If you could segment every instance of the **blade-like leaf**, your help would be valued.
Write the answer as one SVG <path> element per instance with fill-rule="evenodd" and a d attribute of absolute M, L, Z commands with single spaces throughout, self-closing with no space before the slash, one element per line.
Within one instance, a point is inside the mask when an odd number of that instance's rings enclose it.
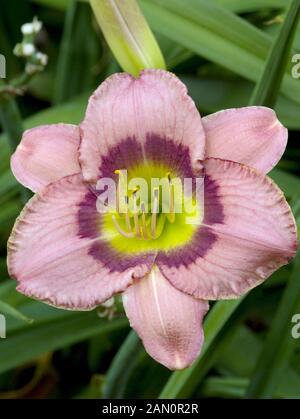
<path fill-rule="evenodd" d="M 291 48 L 300 15 L 300 0 L 293 0 L 290 4 L 285 20 L 268 56 L 266 65 L 259 81 L 257 84 L 250 101 L 250 105 L 262 105 L 272 107 L 275 105 L 282 81 L 283 76 L 286 70 L 290 55 Z"/>
<path fill-rule="evenodd" d="M 95 312 L 87 313 L 76 313 L 68 318 L 55 321 L 51 323 L 34 326 L 11 335 L 8 329 L 7 334 L 7 338 L 0 341 L 0 349 L 1 353 L 0 362 L 0 373 L 32 360 L 37 357 L 47 352 L 56 350 L 81 341 L 94 336 L 100 336 L 103 334 L 126 327 L 128 323 L 126 319 L 117 319 L 109 322 L 106 320 L 100 320 Z"/>
<path fill-rule="evenodd" d="M 127 379 L 131 372 L 138 357 L 138 353 L 143 349 L 142 344 L 139 338 L 135 332 L 131 331 L 120 348 L 113 361 L 107 373 L 104 386 L 103 387 L 103 398 L 122 398 L 126 384 Z"/>
<path fill-rule="evenodd" d="M 8 315 L 13 317 L 18 320 L 29 323 L 29 324 L 33 322 L 33 319 L 30 318 L 26 316 L 21 312 L 12 306 L 0 300 L 0 313 L 4 315 Z"/>

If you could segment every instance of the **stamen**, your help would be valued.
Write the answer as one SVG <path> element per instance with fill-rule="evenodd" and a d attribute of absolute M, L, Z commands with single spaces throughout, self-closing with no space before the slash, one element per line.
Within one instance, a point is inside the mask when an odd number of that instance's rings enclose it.
<path fill-rule="evenodd" d="M 154 188 L 153 191 L 153 204 L 151 222 L 151 236 L 154 240 L 156 237 L 157 217 L 157 216 L 159 209 L 159 190 L 158 188 Z"/>
<path fill-rule="evenodd" d="M 126 209 L 125 218 L 127 230 L 131 232 L 132 230 L 130 218 L 129 213 L 129 200 L 127 195 L 125 198 L 126 205 Z"/>
<path fill-rule="evenodd" d="M 134 225 L 134 233 L 136 237 L 141 237 L 141 233 L 139 223 L 139 217 L 138 213 L 137 202 L 136 193 L 138 189 L 135 189 L 133 192 L 133 207 Z"/>
<path fill-rule="evenodd" d="M 119 214 L 120 214 L 120 204 L 119 206 L 120 202 L 120 177 L 121 171 L 119 170 L 115 170 L 115 174 L 119 175 L 118 185 L 117 188 L 116 205 L 116 209 Z"/>
<path fill-rule="evenodd" d="M 123 237 L 128 238 L 134 238 L 134 236 L 135 236 L 133 232 L 128 232 L 124 231 L 120 225 L 119 224 L 114 214 L 112 217 L 112 219 L 117 230 Z"/>
<path fill-rule="evenodd" d="M 162 213 L 160 215 L 160 191 L 158 187 L 153 189 L 152 194 L 152 203 L 149 218 L 146 213 L 146 206 L 145 202 L 140 202 L 140 209 L 138 206 L 138 201 L 137 192 L 140 187 L 136 187 L 132 192 L 132 204 L 130 204 L 128 195 L 124 193 L 124 187 L 127 188 L 125 184 L 126 180 L 122 170 L 116 170 L 115 174 L 119 175 L 119 178 L 117 190 L 117 211 L 118 215 L 113 215 L 112 218 L 114 224 L 119 234 L 126 238 L 137 238 L 146 240 L 159 238 L 164 230 L 165 222 L 167 219 L 173 224 L 175 220 L 175 190 L 170 173 L 166 174 L 169 184 L 169 207 L 166 214 Z M 124 217 L 122 223 L 126 225 L 126 228 L 121 227 L 119 218 Z M 133 219 L 133 227 L 132 223 L 131 219 Z"/>
<path fill-rule="evenodd" d="M 146 213 L 145 209 L 145 205 L 143 201 L 141 204 L 142 216 L 142 230 L 143 238 L 147 240 L 148 240 L 148 233 L 146 221 L 146 217 L 145 213 Z"/>
<path fill-rule="evenodd" d="M 116 205 L 116 209 L 119 215 L 122 216 L 122 212 L 120 206 L 120 201 L 122 189 L 122 185 L 124 187 L 126 183 L 125 182 L 125 178 L 122 170 L 117 169 L 114 173 L 118 175 L 119 177 L 117 189 L 117 193 L 116 200 L 117 200 Z M 125 198 L 126 200 L 126 195 Z"/>
<path fill-rule="evenodd" d="M 167 175 L 169 183 L 169 221 L 172 223 L 176 222 L 175 221 L 175 216 L 174 199 L 174 185 L 172 184 L 172 180 L 169 172 Z"/>

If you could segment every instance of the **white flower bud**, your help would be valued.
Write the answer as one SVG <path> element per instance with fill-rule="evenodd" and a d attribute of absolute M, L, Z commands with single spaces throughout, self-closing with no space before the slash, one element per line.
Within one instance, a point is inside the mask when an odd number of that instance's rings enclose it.
<path fill-rule="evenodd" d="M 39 33 L 42 28 L 42 22 L 40 21 L 36 18 L 35 17 L 32 23 L 34 33 L 37 33 L 35 34 Z"/>
<path fill-rule="evenodd" d="M 46 66 L 48 62 L 48 57 L 47 55 L 40 52 L 37 52 L 36 54 L 36 58 L 42 66 Z"/>
<path fill-rule="evenodd" d="M 29 35 L 34 33 L 34 28 L 32 23 L 26 23 L 21 26 L 21 30 L 24 36 L 25 35 Z"/>
<path fill-rule="evenodd" d="M 33 44 L 29 43 L 24 43 L 22 46 L 23 51 L 23 55 L 26 57 L 31 56 L 35 51 L 35 46 Z"/>
<path fill-rule="evenodd" d="M 23 54 L 23 47 L 21 43 L 18 43 L 15 47 L 13 51 L 14 55 L 18 56 L 16 57 L 21 57 Z"/>

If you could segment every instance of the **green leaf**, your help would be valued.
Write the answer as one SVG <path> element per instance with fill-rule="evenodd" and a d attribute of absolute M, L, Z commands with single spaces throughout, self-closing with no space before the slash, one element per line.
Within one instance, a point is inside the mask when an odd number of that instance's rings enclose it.
<path fill-rule="evenodd" d="M 235 377 L 216 377 L 212 376 L 207 379 L 202 387 L 202 391 L 201 393 L 202 397 L 208 398 L 212 397 L 217 398 L 215 397 L 228 398 L 243 398 L 246 387 L 249 381 L 245 378 Z"/>
<path fill-rule="evenodd" d="M 201 396 L 205 398 L 209 397 L 218 398 L 243 398 L 246 390 L 249 384 L 249 378 L 231 377 L 216 377 L 212 376 L 207 379 L 202 387 Z M 279 387 L 275 394 L 276 399 L 300 399 L 300 376 L 290 369 L 286 374 L 282 381 L 279 383 Z"/>
<path fill-rule="evenodd" d="M 31 2 L 41 5 L 46 6 L 63 11 L 65 11 L 70 5 L 70 4 L 74 2 L 74 0 L 31 0 Z"/>
<path fill-rule="evenodd" d="M 291 331 L 292 325 L 291 321 L 294 314 L 299 313 L 300 307 L 300 283 L 299 279 L 300 271 L 300 251 L 295 261 L 293 272 L 289 279 L 288 283 L 266 339 L 262 350 L 254 371 L 246 394 L 248 398 L 268 398 L 272 397 L 277 388 L 290 357 L 295 347 L 296 339 L 292 338 Z"/>
<path fill-rule="evenodd" d="M 269 175 L 282 190 L 287 197 L 292 198 L 299 194 L 300 186 L 300 181 L 299 177 L 284 171 L 277 168 L 274 168 L 269 174 Z"/>
<path fill-rule="evenodd" d="M 33 322 L 33 319 L 30 318 L 26 316 L 18 310 L 16 309 L 12 306 L 0 300 L 0 313 L 2 314 L 11 316 L 18 320 L 29 323 L 29 324 Z"/>
<path fill-rule="evenodd" d="M 272 38 L 246 21 L 227 10 L 211 2 L 204 0 L 191 0 L 184 2 L 177 0 L 140 0 L 141 5 L 148 20 L 153 29 L 207 59 L 252 81 L 257 82 L 262 74 L 264 63 L 272 44 Z M 296 102 L 300 104 L 300 84 L 292 78 L 290 74 L 285 74 L 281 90 L 283 94 Z"/>
<path fill-rule="evenodd" d="M 84 313 L 75 313 L 67 318 L 44 324 L 34 325 L 29 328 L 10 334 L 9 329 L 7 333 L 7 338 L 0 341 L 0 349 L 1 353 L 0 362 L 0 373 L 32 360 L 48 352 L 63 348 L 68 345 L 71 345 L 94 336 L 101 338 L 101 335 L 117 330 L 125 328 L 128 324 L 127 319 L 118 319 L 110 321 L 99 319 L 95 311 Z"/>
<path fill-rule="evenodd" d="M 231 0 L 208 0 L 214 2 L 219 5 L 233 12 L 238 13 L 245 13 L 254 12 L 262 9 L 271 8 L 286 8 L 286 0 Z M 65 11 L 70 4 L 74 0 L 30 0 L 34 3 L 54 8 L 60 10 Z M 86 2 L 89 0 L 78 0 L 82 2 Z"/>
<path fill-rule="evenodd" d="M 0 175 L 0 195 L 1 195 L 9 191 L 14 187 L 16 187 L 18 183 L 12 174 L 10 170 L 8 170 L 3 173 L 3 174 Z"/>
<path fill-rule="evenodd" d="M 180 77 L 187 86 L 190 94 L 196 103 L 202 113 L 213 113 L 225 109 L 237 107 L 247 106 L 254 88 L 254 83 L 239 78 L 225 79 L 220 75 L 219 77 L 194 77 L 183 75 Z M 300 129 L 299 104 L 280 95 L 277 102 L 275 109 L 278 115 L 279 120 L 289 129 L 296 130 Z M 211 68 L 208 72 L 211 73 Z"/>
<path fill-rule="evenodd" d="M 0 121 L 4 131 L 6 132 L 12 149 L 14 151 L 20 141 L 23 132 L 23 128 L 22 121 L 19 109 L 17 103 L 13 98 L 5 99 L 0 97 Z M 0 78 L 0 88 L 2 84 L 2 80 Z"/>
<path fill-rule="evenodd" d="M 258 11 L 262 9 L 272 8 L 273 9 L 278 8 L 278 9 L 282 8 L 282 9 L 286 7 L 286 0 L 242 0 L 244 1 L 238 0 L 213 0 L 218 4 L 236 13 L 246 13 Z"/>
<path fill-rule="evenodd" d="M 222 388 L 216 383 L 216 388 L 213 384 L 215 376 L 211 382 L 209 376 L 201 387 L 199 394 L 203 397 L 244 397 L 247 388 L 249 384 L 249 375 L 253 373 L 260 352 L 264 341 L 263 336 L 253 332 L 247 327 L 243 325 L 239 325 L 235 329 L 218 348 L 218 356 L 213 367 L 220 375 L 233 376 L 239 379 L 243 378 L 245 381 L 241 387 L 236 388 L 237 392 L 231 392 L 232 388 L 230 385 L 227 389 L 225 384 L 226 380 L 220 381 L 219 384 L 223 383 Z M 276 398 L 300 398 L 300 376 L 289 366 L 279 382 L 278 388 L 274 394 Z M 265 298 L 260 300 L 264 304 Z"/>
<path fill-rule="evenodd" d="M 99 72 L 99 64 L 107 62 L 107 58 L 104 54 L 103 48 L 99 48 L 101 44 L 92 24 L 92 15 L 90 5 L 76 2 L 72 2 L 68 7 L 65 20 L 63 36 L 60 46 L 55 82 L 54 103 L 61 104 L 86 91 L 93 88 L 94 84 L 94 71 L 96 64 Z M 100 61 L 100 52 L 103 54 L 102 61 Z"/>
<path fill-rule="evenodd" d="M 279 33 L 268 55 L 267 61 L 259 81 L 257 84 L 250 101 L 250 105 L 262 105 L 272 107 L 275 105 L 282 81 L 290 56 L 291 48 L 300 15 L 300 0 L 292 0 L 288 9 L 287 15 Z"/>
<path fill-rule="evenodd" d="M 14 98 L 10 98 L 6 99 L 0 97 L 0 121 L 3 129 L 6 133 L 12 152 L 13 152 L 19 143 L 22 137 L 23 129 L 22 121 L 19 109 L 17 103 Z M 19 186 L 20 192 L 24 203 L 28 200 L 30 196 L 27 190 L 20 185 Z M 0 78 L 0 88 L 2 84 L 2 80 Z"/>
<path fill-rule="evenodd" d="M 214 368 L 221 373 L 234 375 L 242 377 L 248 377 L 253 371 L 259 354 L 262 347 L 262 338 L 256 334 L 243 324 L 238 324 L 219 346 L 217 352 Z M 256 304 L 259 304 L 259 300 Z"/>
<path fill-rule="evenodd" d="M 20 211 L 21 211 L 22 207 L 20 203 L 15 201 L 10 201 L 0 207 L 0 223 L 1 227 L 5 225 L 7 222 L 11 222 L 16 218 Z"/>
<path fill-rule="evenodd" d="M 294 349 L 295 341 L 291 335 L 291 319 L 294 313 L 297 313 L 300 308 L 300 283 L 298 279 L 300 271 L 300 252 L 298 252 L 295 263 L 293 272 L 289 280 L 269 332 L 246 393 L 246 396 L 250 398 L 268 398 L 272 397 L 282 374 Z M 276 60 L 276 46 L 278 46 L 278 56 L 286 55 L 290 49 L 291 41 L 300 12 L 300 0 L 292 0 L 287 15 L 285 22 L 281 29 L 274 47 L 269 56 L 270 57 L 265 67 L 270 69 L 274 58 L 275 73 L 277 66 L 280 70 L 281 65 L 280 61 Z M 270 93 L 272 86 L 266 82 L 267 73 L 264 72 L 254 96 L 264 104 L 264 100 L 275 100 Z M 278 81 L 276 75 L 270 76 L 274 84 L 278 86 Z M 287 50 L 283 52 L 286 44 L 281 44 L 281 38 L 288 43 Z M 267 89 L 262 88 L 263 83 L 266 83 Z M 282 69 L 278 73 L 282 75 Z"/>
<path fill-rule="evenodd" d="M 135 332 L 131 331 L 120 348 L 118 352 L 115 356 L 111 365 L 107 373 L 105 381 L 103 388 L 103 398 L 122 398 L 124 395 L 124 390 L 126 387 L 126 383 L 133 369 L 138 358 L 139 353 L 143 350 L 142 344 L 139 338 Z"/>
<path fill-rule="evenodd" d="M 83 118 L 90 94 L 93 92 L 88 91 L 83 94 L 62 105 L 56 106 L 39 112 L 24 120 L 24 129 L 29 129 L 40 125 L 60 123 L 60 122 L 74 124 L 79 124 Z M 8 158 L 9 155 L 7 135 L 3 134 L 0 136 L 1 148 L 2 146 L 1 153 L 3 152 L 5 157 Z"/>

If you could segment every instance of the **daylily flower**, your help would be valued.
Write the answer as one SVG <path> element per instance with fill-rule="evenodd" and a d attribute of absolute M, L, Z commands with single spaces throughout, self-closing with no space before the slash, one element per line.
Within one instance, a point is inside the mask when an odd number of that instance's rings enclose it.
<path fill-rule="evenodd" d="M 250 107 L 226 110 L 201 119 L 197 110 L 184 85 L 172 74 L 162 70 L 144 70 L 137 79 L 125 73 L 113 75 L 102 84 L 90 98 L 85 117 L 79 127 L 65 124 L 37 127 L 26 132 L 10 163 L 17 180 L 37 194 L 27 204 L 16 222 L 8 243 L 8 265 L 11 276 L 17 279 L 19 292 L 60 308 L 80 310 L 91 310 L 120 292 L 123 296 L 124 308 L 132 326 L 141 338 L 148 353 L 156 360 L 171 369 L 181 369 L 190 365 L 199 354 L 203 340 L 202 322 L 210 300 L 236 298 L 258 285 L 277 269 L 291 260 L 295 254 L 297 243 L 295 221 L 283 194 L 266 174 L 281 158 L 287 144 L 287 131 L 279 122 L 273 110 L 263 107 Z M 99 178 L 108 177 L 120 182 L 120 170 L 145 178 L 166 176 L 195 177 L 204 172 L 204 212 L 201 225 L 184 223 L 185 214 L 139 213 L 132 228 L 132 219 L 116 214 L 100 214 L 96 208 L 97 194 L 96 185 Z"/>

